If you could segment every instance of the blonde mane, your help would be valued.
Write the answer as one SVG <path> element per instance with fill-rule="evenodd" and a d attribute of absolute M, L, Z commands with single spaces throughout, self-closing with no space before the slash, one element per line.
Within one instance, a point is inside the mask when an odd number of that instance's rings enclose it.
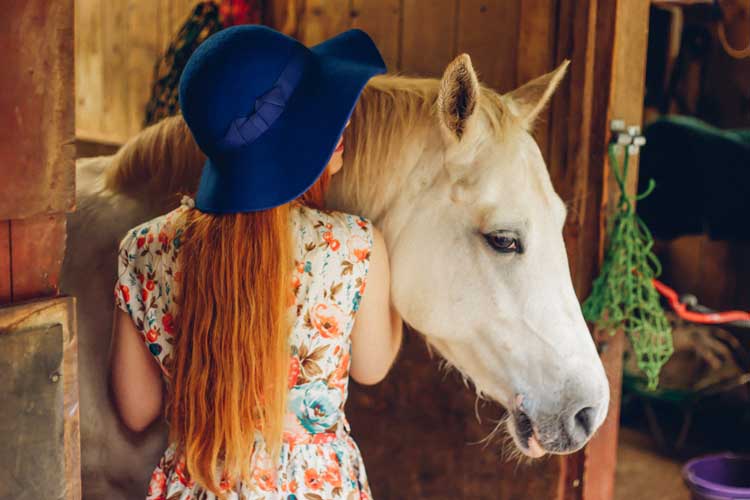
<path fill-rule="evenodd" d="M 105 185 L 110 190 L 128 195 L 138 199 L 159 204 L 175 202 L 179 194 L 191 194 L 195 192 L 202 168 L 206 158 L 198 147 L 181 115 L 166 118 L 142 131 L 133 137 L 119 149 L 112 159 L 112 164 L 106 172 Z"/>
<path fill-rule="evenodd" d="M 371 214 L 381 213 L 384 206 L 372 206 L 373 202 L 382 205 L 386 203 L 385 198 L 368 196 L 368 191 L 376 188 L 372 181 L 385 170 L 394 168 L 406 152 L 406 148 L 419 131 L 427 127 L 438 127 L 436 103 L 440 89 L 440 80 L 435 78 L 423 78 L 398 75 L 384 75 L 372 78 L 363 92 L 353 113 L 351 123 L 345 133 L 345 167 L 336 182 L 340 188 L 340 198 L 347 200 L 346 205 L 352 207 L 361 205 L 366 198 Z M 488 125 L 489 133 L 496 137 L 502 137 L 509 126 L 518 125 L 504 98 L 492 89 L 480 84 L 481 91 L 477 109 Z M 396 182 L 396 173 L 391 172 Z"/>
<path fill-rule="evenodd" d="M 434 78 L 421 78 L 396 75 L 383 75 L 372 78 L 362 93 L 345 133 L 345 166 L 341 180 L 345 197 L 355 206 L 360 203 L 368 187 L 373 185 L 367 181 L 394 165 L 416 132 L 426 127 L 436 127 L 435 104 L 439 91 L 440 81 Z M 166 118 L 145 129 L 125 143 L 114 156 L 106 175 L 106 187 L 114 191 L 158 203 L 174 203 L 180 194 L 191 194 L 195 192 L 205 157 L 196 145 L 188 128 L 181 115 Z M 482 86 L 478 109 L 485 118 L 492 133 L 500 136 L 509 125 L 512 115 L 503 97 L 490 88 Z"/>

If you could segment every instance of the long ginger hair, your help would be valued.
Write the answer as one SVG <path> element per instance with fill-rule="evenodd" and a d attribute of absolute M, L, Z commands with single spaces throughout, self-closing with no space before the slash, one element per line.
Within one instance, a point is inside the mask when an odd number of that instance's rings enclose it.
<path fill-rule="evenodd" d="M 170 441 L 176 443 L 191 477 L 219 497 L 223 497 L 224 481 L 247 480 L 257 431 L 263 436 L 266 448 L 275 458 L 282 443 L 283 419 L 286 409 L 287 379 L 289 362 L 288 341 L 290 325 L 289 306 L 293 304 L 291 277 L 293 266 L 293 241 L 289 225 L 290 203 L 272 209 L 248 213 L 210 214 L 192 208 L 186 211 L 178 258 L 181 273 L 175 321 L 177 338 L 173 354 L 166 412 L 170 430 Z M 327 168 L 315 184 L 294 202 L 321 209 L 330 177 Z"/>

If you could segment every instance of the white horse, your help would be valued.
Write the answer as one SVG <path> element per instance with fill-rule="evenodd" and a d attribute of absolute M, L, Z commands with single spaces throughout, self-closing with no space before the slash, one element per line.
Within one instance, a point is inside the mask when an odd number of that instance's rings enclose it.
<path fill-rule="evenodd" d="M 497 402 L 509 409 L 508 430 L 520 452 L 533 457 L 548 453 L 569 453 L 581 448 L 604 420 L 610 399 L 606 376 L 573 290 L 562 233 L 567 209 L 553 188 L 541 154 L 529 131 L 565 72 L 566 64 L 502 97 L 479 83 L 469 57 L 463 53 L 448 65 L 441 80 L 388 75 L 373 78 L 361 96 L 346 134 L 345 168 L 333 179 L 328 206 L 369 216 L 383 232 L 391 255 L 393 301 L 407 323 L 466 378 L 472 381 L 479 395 Z M 141 498 L 150 473 L 166 445 L 164 425 L 160 423 L 141 435 L 130 434 L 119 422 L 108 397 L 106 380 L 116 245 L 127 229 L 174 206 L 175 194 L 194 190 L 203 160 L 182 119 L 176 116 L 145 130 L 114 155 L 78 162 L 78 209 L 69 220 L 68 251 L 61 280 L 64 291 L 78 297 L 78 324 L 80 341 L 81 419 L 84 497 L 89 498 Z"/>

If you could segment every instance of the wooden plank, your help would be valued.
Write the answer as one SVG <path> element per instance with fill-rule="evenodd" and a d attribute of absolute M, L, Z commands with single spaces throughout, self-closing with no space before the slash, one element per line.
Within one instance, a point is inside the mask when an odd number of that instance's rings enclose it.
<path fill-rule="evenodd" d="M 302 16 L 301 24 L 300 41 L 306 45 L 310 46 L 321 42 L 349 28 L 351 24 L 351 20 L 349 4 L 349 0 L 305 0 L 305 7 Z"/>
<path fill-rule="evenodd" d="M 519 26 L 519 17 L 521 5 L 520 0 L 465 0 L 459 3 L 459 18 L 457 36 L 457 53 L 466 52 L 471 56 L 473 65 L 478 74 L 480 81 L 500 92 L 508 92 L 517 86 L 517 65 Z"/>
<path fill-rule="evenodd" d="M 517 57 L 516 84 L 520 85 L 553 69 L 555 60 L 555 40 L 557 20 L 556 7 L 557 0 L 523 0 L 520 5 L 518 21 L 519 29 L 517 47 Z M 534 133 L 535 138 L 545 159 L 549 158 L 548 150 L 549 134 L 549 109 L 540 114 Z"/>
<path fill-rule="evenodd" d="M 0 406 L 0 434 L 7 437 L 0 452 L 0 462 L 13 466 L 0 468 L 0 498 L 58 498 L 68 500 L 81 499 L 79 425 L 79 399 L 77 365 L 77 338 L 75 328 L 75 300 L 69 296 L 0 308 L 0 375 L 5 383 L 0 388 L 0 400 L 11 404 Z M 42 495 L 34 494 L 54 485 L 56 491 Z M 52 439 L 45 439 L 44 433 L 51 434 Z M 34 467 L 25 467 L 24 462 L 32 463 Z"/>
<path fill-rule="evenodd" d="M 145 112 L 145 106 L 150 96 L 152 82 L 153 68 L 158 57 L 159 41 L 158 25 L 155 21 L 158 15 L 156 2 L 144 2 L 137 0 L 128 0 L 128 8 L 127 30 L 129 34 L 129 49 L 127 55 L 127 72 L 129 123 L 128 136 L 134 135 L 142 129 Z"/>
<path fill-rule="evenodd" d="M 10 225 L 10 221 L 2 221 L 0 224 L 0 305 L 8 303 L 12 301 L 11 272 L 11 256 Z"/>
<path fill-rule="evenodd" d="M 383 57 L 389 72 L 399 71 L 399 53 L 401 29 L 401 0 L 352 0 L 352 7 L 351 11 L 352 21 L 351 27 L 364 30 L 372 37 Z"/>
<path fill-rule="evenodd" d="M 124 77 L 123 69 L 127 67 L 128 55 L 130 48 L 128 26 L 128 5 L 126 0 L 114 0 L 105 3 L 100 10 L 101 40 L 103 56 L 101 79 L 103 94 L 102 110 L 97 131 L 108 137 L 117 138 L 124 142 L 128 138 L 127 131 L 133 129 L 130 122 L 131 116 L 129 109 L 129 87 L 130 79 Z"/>
<path fill-rule="evenodd" d="M 419 0 L 404 0 L 403 11 L 401 58 L 400 70 L 408 74 L 440 77 L 448 63 L 452 60 L 456 52 L 456 36 L 458 16 L 457 0 L 434 0 L 427 5 Z"/>
<path fill-rule="evenodd" d="M 73 209 L 75 191 L 73 139 L 74 135 L 73 0 L 30 0 L 23 2 L 5 2 L 0 20 L 0 49 L 3 54 L 3 77 L 0 87 L 0 160 L 4 189 L 0 198 L 0 220 L 27 217 L 40 213 L 63 212 Z"/>
<path fill-rule="evenodd" d="M 101 23 L 102 11 L 107 10 L 100 0 L 77 0 L 75 6 L 75 88 L 76 98 L 75 119 L 76 135 L 95 132 L 100 133 L 100 125 L 103 114 L 103 107 L 104 103 L 103 94 L 104 61 L 105 57 L 102 42 L 102 27 Z"/>
<path fill-rule="evenodd" d="M 20 301 L 42 296 L 52 296 L 58 293 L 60 271 L 65 251 L 66 229 L 66 216 L 61 214 L 39 216 L 27 219 L 10 221 L 11 253 L 12 295 L 14 302 Z"/>
<path fill-rule="evenodd" d="M 649 0 L 619 0 L 615 2 L 598 2 L 597 36 L 602 45 L 597 47 L 594 81 L 599 85 L 608 85 L 610 90 L 594 104 L 591 135 L 592 149 L 597 149 L 596 162 L 601 156 L 605 171 L 599 233 L 603 236 L 609 214 L 616 201 L 617 187 L 609 169 L 606 149 L 609 138 L 608 125 L 613 118 L 623 119 L 628 124 L 642 124 L 646 57 L 648 37 Z M 613 498 L 616 460 L 616 448 L 619 416 L 620 376 L 622 368 L 621 346 L 609 344 L 613 354 L 603 356 L 605 368 L 610 376 L 611 401 L 609 414 L 601 429 L 586 448 L 586 459 L 583 480 L 583 500 L 589 500 Z M 628 191 L 632 194 L 636 191 L 638 170 L 637 157 L 631 164 L 627 181 Z M 600 236 L 599 256 L 603 253 L 605 238 Z M 606 112 L 601 113 L 597 105 L 605 107 Z M 604 105 L 604 98 L 608 93 L 608 99 Z M 601 123 L 602 116 L 606 122 Z"/>

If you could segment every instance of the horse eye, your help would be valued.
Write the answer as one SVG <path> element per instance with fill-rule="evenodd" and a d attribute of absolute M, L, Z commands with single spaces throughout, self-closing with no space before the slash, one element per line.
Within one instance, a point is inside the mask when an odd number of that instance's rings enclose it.
<path fill-rule="evenodd" d="M 485 238 L 492 248 L 497 251 L 503 253 L 521 253 L 521 246 L 519 240 L 515 237 L 507 233 L 499 232 L 492 232 L 494 233 L 484 234 Z"/>

